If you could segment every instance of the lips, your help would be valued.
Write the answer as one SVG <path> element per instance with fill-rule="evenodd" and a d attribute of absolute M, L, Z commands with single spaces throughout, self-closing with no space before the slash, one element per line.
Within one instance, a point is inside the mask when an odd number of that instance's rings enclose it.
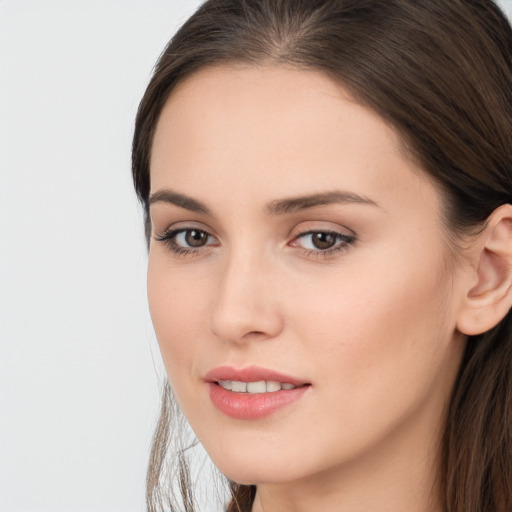
<path fill-rule="evenodd" d="M 207 373 L 203 380 L 210 382 L 217 382 L 221 380 L 226 381 L 252 382 L 269 381 L 292 384 L 297 387 L 309 384 L 306 380 L 301 379 L 272 370 L 253 366 L 241 369 L 237 369 L 227 366 L 221 366 Z"/>
<path fill-rule="evenodd" d="M 238 419 L 253 420 L 268 416 L 279 410 L 296 402 L 309 390 L 311 384 L 304 380 L 267 369 L 256 367 L 249 367 L 240 369 L 224 366 L 215 369 L 207 373 L 204 379 L 207 383 L 211 400 L 214 406 L 227 416 Z"/>

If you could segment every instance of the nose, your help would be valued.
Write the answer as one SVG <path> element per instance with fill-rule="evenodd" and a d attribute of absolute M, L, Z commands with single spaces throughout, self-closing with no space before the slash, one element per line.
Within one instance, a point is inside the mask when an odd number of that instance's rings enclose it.
<path fill-rule="evenodd" d="M 220 275 L 214 295 L 215 299 L 212 306 L 210 320 L 210 330 L 217 337 L 227 342 L 240 344 L 246 343 L 251 340 L 266 340 L 274 338 L 280 333 L 283 327 L 283 321 L 277 295 L 278 279 L 275 279 L 275 273 L 265 261 L 263 256 L 245 253 L 231 258 L 225 264 Z"/>

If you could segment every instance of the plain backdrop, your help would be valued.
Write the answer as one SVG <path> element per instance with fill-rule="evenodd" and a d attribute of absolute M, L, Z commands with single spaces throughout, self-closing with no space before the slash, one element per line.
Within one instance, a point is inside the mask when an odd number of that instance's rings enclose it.
<path fill-rule="evenodd" d="M 130 181 L 130 145 L 136 109 L 156 59 L 175 30 L 200 3 L 195 0 L 0 0 L 0 512 L 127 512 L 144 510 L 144 476 L 150 440 L 157 414 L 162 367 L 149 316 L 145 293 L 146 258 L 141 215 Z M 501 1 L 501 5 L 512 13 L 512 1 Z"/>
<path fill-rule="evenodd" d="M 160 358 L 152 330 L 145 294 L 146 257 L 140 212 L 130 180 L 130 147 L 135 113 L 155 61 L 172 34 L 200 2 L 188 0 L 59 0 L 0 0 L 0 512 L 126 512 L 143 510 L 145 469 L 159 402 Z"/>

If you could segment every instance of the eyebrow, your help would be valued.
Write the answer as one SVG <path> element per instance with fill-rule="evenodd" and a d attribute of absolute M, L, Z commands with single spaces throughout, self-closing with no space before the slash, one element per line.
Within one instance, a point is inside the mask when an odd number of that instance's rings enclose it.
<path fill-rule="evenodd" d="M 351 192 L 343 191 L 330 191 L 295 197 L 275 200 L 270 202 L 266 208 L 268 213 L 275 215 L 281 215 L 300 211 L 319 206 L 334 204 L 363 204 L 381 208 L 379 204 L 367 197 L 358 195 Z M 149 199 L 149 205 L 161 202 L 168 203 L 196 213 L 207 215 L 211 214 L 210 210 L 204 203 L 183 194 L 167 189 L 162 189 L 151 195 Z"/>
<path fill-rule="evenodd" d="M 210 211 L 206 205 L 199 201 L 180 193 L 178 193 L 168 189 L 163 189 L 156 192 L 150 196 L 148 204 L 150 205 L 159 202 L 169 203 L 190 211 L 197 213 L 209 215 Z"/>
<path fill-rule="evenodd" d="M 365 204 L 381 208 L 377 203 L 369 198 L 345 191 L 336 191 L 337 190 L 290 198 L 273 200 L 267 207 L 269 213 L 277 215 L 291 213 L 315 207 L 338 203 L 345 204 Z"/>

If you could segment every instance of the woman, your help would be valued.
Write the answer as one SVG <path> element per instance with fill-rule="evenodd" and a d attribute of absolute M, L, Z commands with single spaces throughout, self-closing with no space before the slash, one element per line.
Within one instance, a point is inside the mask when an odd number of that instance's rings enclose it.
<path fill-rule="evenodd" d="M 512 33 L 507 20 L 490 0 L 209 0 L 185 24 L 163 52 L 139 109 L 133 144 L 133 172 L 136 191 L 145 208 L 149 252 L 148 295 L 153 322 L 171 386 L 182 411 L 219 470 L 233 483 L 230 511 L 398 511 L 503 512 L 512 510 L 511 431 L 512 285 Z M 148 507 L 157 511 L 163 504 L 157 487 L 168 441 L 169 395 L 166 391 L 148 475 Z M 187 482 L 184 452 L 180 452 L 185 509 L 191 511 L 193 498 Z"/>

